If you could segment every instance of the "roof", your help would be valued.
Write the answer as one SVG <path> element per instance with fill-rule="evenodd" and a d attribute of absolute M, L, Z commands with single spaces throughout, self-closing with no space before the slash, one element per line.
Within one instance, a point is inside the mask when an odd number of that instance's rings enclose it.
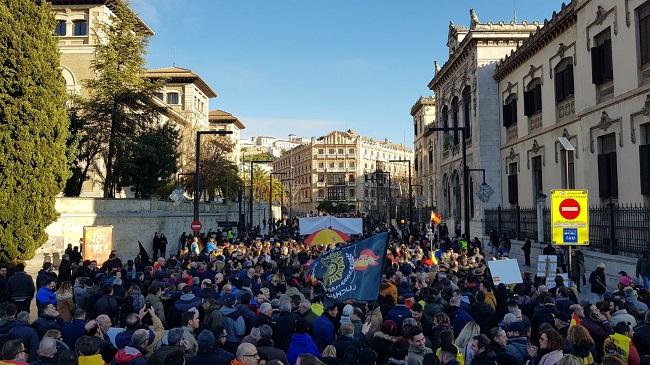
<path fill-rule="evenodd" d="M 117 3 L 123 0 L 47 0 L 53 5 L 104 5 L 108 7 L 111 11 L 115 12 L 117 7 Z M 142 31 L 144 33 L 152 37 L 155 33 L 128 5 L 128 3 L 124 3 L 126 4 L 128 9 L 132 11 L 136 17 L 139 23 L 139 27 Z"/>
<path fill-rule="evenodd" d="M 575 9 L 574 2 L 568 4 L 562 3 L 560 13 L 554 11 L 550 20 L 545 20 L 543 27 L 539 29 L 534 33 L 510 54 L 497 64 L 494 77 L 496 80 L 500 80 L 530 58 L 537 52 L 566 30 L 577 21 L 577 13 Z"/>
<path fill-rule="evenodd" d="M 216 109 L 209 111 L 209 122 L 214 123 L 228 123 L 228 124 L 232 123 L 236 125 L 240 130 L 247 128 L 238 118 L 227 112 L 220 110 Z"/>
<path fill-rule="evenodd" d="M 174 66 L 165 68 L 151 69 L 147 70 L 145 76 L 152 78 L 167 78 L 173 83 L 194 83 L 205 93 L 207 97 L 212 98 L 217 97 L 217 95 L 200 76 L 189 69 Z"/>
<path fill-rule="evenodd" d="M 435 106 L 435 98 L 434 96 L 430 96 L 428 97 L 420 97 L 412 107 L 411 110 L 411 114 L 413 117 L 422 106 Z"/>

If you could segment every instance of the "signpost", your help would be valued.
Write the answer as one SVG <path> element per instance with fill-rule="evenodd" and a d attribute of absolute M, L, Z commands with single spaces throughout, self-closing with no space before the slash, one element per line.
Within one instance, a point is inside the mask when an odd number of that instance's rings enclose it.
<path fill-rule="evenodd" d="M 571 276 L 572 256 L 572 245 L 579 245 L 584 246 L 589 245 L 589 227 L 588 190 L 551 190 L 551 222 L 552 244 L 562 246 L 568 246 L 569 277 Z"/>
<path fill-rule="evenodd" d="M 200 221 L 196 220 L 194 220 L 191 224 L 191 230 L 196 233 L 198 234 L 201 230 L 202 229 L 202 225 Z"/>

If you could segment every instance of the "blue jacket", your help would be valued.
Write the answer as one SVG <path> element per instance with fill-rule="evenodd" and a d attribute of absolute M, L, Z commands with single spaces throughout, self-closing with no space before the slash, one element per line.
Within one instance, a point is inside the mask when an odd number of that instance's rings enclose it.
<path fill-rule="evenodd" d="M 404 305 L 399 305 L 399 304 L 394 307 L 388 311 L 385 319 L 394 321 L 400 329 L 402 327 L 402 323 L 404 319 L 412 317 L 411 311 Z"/>
<path fill-rule="evenodd" d="M 328 345 L 332 344 L 335 339 L 335 326 L 327 314 L 328 313 L 324 313 L 314 321 L 313 324 L 313 338 L 316 343 L 320 349 L 324 349 Z"/>
<path fill-rule="evenodd" d="M 289 365 L 295 365 L 297 359 L 299 355 L 304 354 L 311 354 L 317 357 L 320 357 L 320 352 L 309 334 L 306 333 L 302 334 L 296 333 L 291 337 L 291 341 L 287 353 L 287 357 L 289 361 Z"/>
<path fill-rule="evenodd" d="M 26 350 L 28 350 L 30 357 L 34 358 L 38 358 L 37 351 L 40 342 L 38 334 L 28 323 L 24 321 L 16 320 L 11 324 L 11 328 L 8 333 L 12 335 L 21 340 Z"/>
<path fill-rule="evenodd" d="M 75 319 L 70 322 L 66 323 L 61 330 L 62 334 L 63 340 L 71 349 L 74 349 L 77 339 L 85 335 L 85 331 L 84 327 L 86 322 L 80 319 Z"/>
<path fill-rule="evenodd" d="M 177 310 L 179 314 L 186 312 L 190 309 L 194 307 L 198 310 L 202 303 L 202 299 L 194 294 L 190 293 L 191 294 L 184 294 L 178 299 L 174 305 L 175 309 Z"/>
<path fill-rule="evenodd" d="M 454 329 L 454 335 L 457 336 L 461 331 L 467 323 L 473 321 L 473 318 L 464 310 L 460 308 L 456 308 L 454 311 L 450 312 L 449 317 L 452 325 Z"/>
<path fill-rule="evenodd" d="M 55 306 L 57 305 L 57 297 L 55 293 L 50 289 L 46 287 L 41 287 L 37 292 L 35 297 L 38 305 L 41 306 L 45 306 L 49 304 L 51 304 Z"/>

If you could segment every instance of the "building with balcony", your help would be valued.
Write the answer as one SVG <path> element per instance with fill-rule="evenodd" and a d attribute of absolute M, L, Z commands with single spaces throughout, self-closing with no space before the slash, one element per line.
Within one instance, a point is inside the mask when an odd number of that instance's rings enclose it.
<path fill-rule="evenodd" d="M 411 115 L 413 118 L 414 142 L 415 147 L 414 152 L 414 162 L 415 184 L 420 186 L 418 190 L 418 205 L 427 210 L 425 216 L 430 213 L 430 209 L 437 209 L 437 202 L 435 193 L 436 189 L 436 168 L 434 156 L 434 135 L 426 132 L 430 126 L 435 125 L 436 119 L 435 97 L 430 96 L 428 97 L 420 97 L 411 108 Z"/>
<path fill-rule="evenodd" d="M 294 179 L 290 181 L 284 181 L 288 191 L 291 183 L 293 211 L 297 214 L 305 214 L 316 211 L 319 203 L 326 201 L 348 205 L 349 211 L 367 213 L 373 211 L 384 212 L 387 205 L 382 203 L 382 199 L 377 199 L 378 195 L 387 196 L 386 192 L 380 193 L 381 189 L 388 189 L 370 178 L 367 182 L 366 176 L 371 177 L 376 171 L 389 172 L 394 183 L 391 187 L 395 191 L 394 198 L 407 194 L 408 188 L 407 178 L 409 163 L 389 163 L 389 160 L 413 160 L 413 151 L 403 146 L 386 140 L 375 140 L 349 131 L 335 131 L 318 138 L 312 138 L 310 142 L 293 148 L 274 161 L 273 166 L 275 172 L 285 173 L 283 179 Z"/>
<path fill-rule="evenodd" d="M 441 68 L 435 65 L 435 75 L 427 86 L 435 93 L 436 122 L 434 126 L 448 128 L 464 128 L 468 168 L 485 171 L 485 181 L 494 191 L 485 203 L 475 198 L 482 181 L 482 174 L 471 173 L 467 178 L 470 224 L 470 233 L 474 235 L 483 231 L 483 208 L 496 207 L 501 201 L 500 177 L 499 112 L 499 97 L 496 82 L 493 78 L 496 62 L 525 41 L 541 25 L 536 22 L 481 22 L 474 10 L 470 10 L 470 26 L 466 27 L 450 22 L 447 40 L 449 58 Z M 438 208 L 449 228 L 463 228 L 465 190 L 463 173 L 461 143 L 462 133 L 458 130 L 451 132 L 434 132 L 429 128 L 423 132 L 421 138 L 428 138 L 433 150 L 433 165 L 435 169 L 435 194 Z"/>
<path fill-rule="evenodd" d="M 587 189 L 590 194 L 590 206 L 608 203 L 650 203 L 650 1 L 644 0 L 575 0 L 553 13 L 548 22 L 497 65 L 494 76 L 497 81 L 500 110 L 500 162 L 502 198 L 501 203 L 504 207 L 533 206 L 541 196 L 549 196 L 552 189 L 570 188 Z M 566 151 L 559 137 L 563 137 L 571 144 Z"/>

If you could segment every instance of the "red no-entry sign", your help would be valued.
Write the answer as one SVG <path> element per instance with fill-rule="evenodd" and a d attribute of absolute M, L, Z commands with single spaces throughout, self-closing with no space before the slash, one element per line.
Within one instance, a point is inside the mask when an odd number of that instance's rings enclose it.
<path fill-rule="evenodd" d="M 202 225 L 200 221 L 196 220 L 194 220 L 191 224 L 191 229 L 192 231 L 197 233 L 201 231 Z"/>
<path fill-rule="evenodd" d="M 559 213 L 563 218 L 568 220 L 572 220 L 578 217 L 580 213 L 581 209 L 580 205 L 577 200 L 571 198 L 567 198 L 562 201 L 559 206 Z"/>

